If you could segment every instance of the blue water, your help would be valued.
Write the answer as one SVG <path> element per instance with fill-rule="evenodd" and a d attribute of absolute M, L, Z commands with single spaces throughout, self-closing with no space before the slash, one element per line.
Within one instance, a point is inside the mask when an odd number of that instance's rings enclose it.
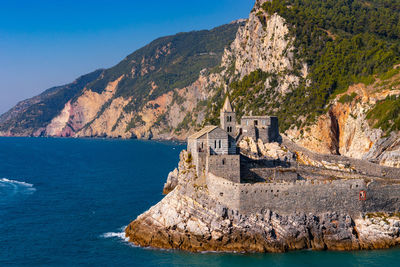
<path fill-rule="evenodd" d="M 282 254 L 219 254 L 215 253 L 197 254 L 173 251 L 164 251 L 138 248 L 131 245 L 122 238 L 122 228 L 162 198 L 161 191 L 167 175 L 177 164 L 179 152 L 184 146 L 172 143 L 113 140 L 65 139 L 0 138 L 0 266 L 71 266 L 84 265 L 107 266 L 309 266 L 400 266 L 400 249 L 356 252 L 321 252 L 305 251 Z"/>

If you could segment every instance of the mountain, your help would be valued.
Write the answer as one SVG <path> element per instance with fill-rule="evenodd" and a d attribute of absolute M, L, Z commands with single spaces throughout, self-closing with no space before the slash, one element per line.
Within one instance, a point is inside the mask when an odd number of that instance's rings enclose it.
<path fill-rule="evenodd" d="M 321 153 L 336 154 L 379 162 L 384 165 L 400 167 L 400 3 L 396 0 L 257 0 L 248 20 L 236 22 L 207 31 L 184 33 L 158 39 L 129 56 L 113 68 L 102 71 L 100 75 L 87 82 L 79 92 L 63 99 L 46 119 L 37 119 L 24 110 L 33 103 L 40 106 L 47 104 L 30 100 L 14 108 L 10 118 L 10 112 L 0 117 L 0 131 L 4 135 L 28 135 L 94 137 L 101 136 L 131 138 L 184 139 L 189 134 L 205 125 L 219 123 L 219 110 L 228 91 L 239 120 L 245 114 L 266 114 L 278 116 L 280 121 L 280 131 L 292 140 L 309 149 Z"/>
<path fill-rule="evenodd" d="M 103 71 L 101 70 L 97 70 L 89 74 L 81 76 L 73 82 L 67 85 L 50 88 L 39 95 L 29 99 L 20 102 L 14 107 L 7 112 L 0 116 L 0 131 L 6 131 L 10 135 L 26 136 L 33 135 L 40 135 L 42 131 L 51 120 L 59 114 L 64 107 L 66 103 L 78 95 L 84 88 L 87 84 L 97 79 Z"/>
<path fill-rule="evenodd" d="M 146 104 L 172 91 L 176 88 L 184 88 L 197 80 L 201 70 L 218 66 L 220 62 L 225 46 L 232 42 L 239 26 L 243 25 L 243 21 L 238 21 L 210 30 L 196 31 L 159 38 L 128 56 L 117 65 L 109 69 L 97 71 L 79 78 L 73 83 L 63 86 L 51 88 L 40 95 L 21 102 L 0 117 L 0 131 L 2 135 L 13 136 L 69 136 L 84 135 L 91 131 L 90 135 L 97 136 L 104 135 L 130 137 L 135 136 L 134 132 L 129 131 L 135 124 L 142 121 L 137 113 L 145 108 Z M 107 116 L 108 124 L 103 131 L 99 132 L 95 129 L 99 120 L 103 116 Z M 118 109 L 109 112 L 109 108 Z M 108 120 L 110 116 L 114 117 L 112 121 Z"/>

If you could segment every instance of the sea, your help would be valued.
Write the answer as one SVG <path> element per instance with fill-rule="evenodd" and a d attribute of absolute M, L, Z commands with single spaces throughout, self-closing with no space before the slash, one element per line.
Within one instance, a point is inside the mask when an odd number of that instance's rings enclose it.
<path fill-rule="evenodd" d="M 191 253 L 179 251 L 153 249 L 137 247 L 127 242 L 123 232 L 124 228 L 139 215 L 163 198 L 162 189 L 169 172 L 177 166 L 180 151 L 185 148 L 182 143 L 128 140 L 92 139 L 20 138 L 0 138 L 0 266 L 247 266 L 400 266 L 400 249 L 349 252 L 311 251 L 304 251 L 276 254 L 202 253 Z"/>

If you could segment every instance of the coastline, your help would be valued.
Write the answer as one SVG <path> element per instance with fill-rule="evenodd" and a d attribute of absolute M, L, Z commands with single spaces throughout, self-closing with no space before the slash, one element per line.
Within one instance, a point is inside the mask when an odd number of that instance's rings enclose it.
<path fill-rule="evenodd" d="M 230 208 L 211 197 L 207 186 L 201 186 L 196 179 L 195 170 L 187 160 L 187 154 L 183 152 L 180 159 L 178 172 L 169 176 L 175 177 L 177 183 L 173 190 L 169 193 L 158 203 L 129 224 L 125 231 L 131 242 L 142 247 L 150 247 L 164 249 L 175 249 L 193 252 L 215 252 L 262 253 L 269 252 L 278 253 L 299 250 L 324 250 L 341 251 L 383 249 L 400 246 L 400 213 L 380 212 L 356 215 L 333 210 L 329 212 L 313 213 L 296 212 L 282 215 L 279 211 L 266 209 L 260 211 L 245 214 Z"/>

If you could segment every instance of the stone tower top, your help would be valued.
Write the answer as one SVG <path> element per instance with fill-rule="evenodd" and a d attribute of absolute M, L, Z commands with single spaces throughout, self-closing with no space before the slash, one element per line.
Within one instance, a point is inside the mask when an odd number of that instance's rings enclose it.
<path fill-rule="evenodd" d="M 222 112 L 233 112 L 233 110 L 230 102 L 229 95 L 228 95 L 225 100 L 224 107 L 223 105 Z"/>

